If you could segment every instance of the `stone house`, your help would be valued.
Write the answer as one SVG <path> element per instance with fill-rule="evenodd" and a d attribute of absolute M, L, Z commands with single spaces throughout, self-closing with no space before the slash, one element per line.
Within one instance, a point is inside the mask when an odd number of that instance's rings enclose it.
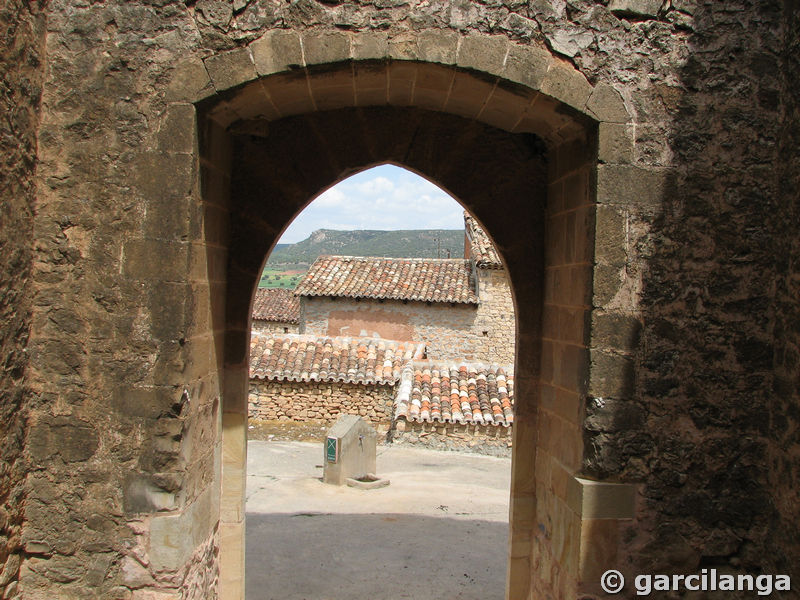
<path fill-rule="evenodd" d="M 465 259 L 397 258 L 330 256 L 320 256 L 294 291 L 300 298 L 300 331 L 305 334 L 335 336 L 342 335 L 375 336 L 387 339 L 424 342 L 430 357 L 457 360 L 482 360 L 507 364 L 513 364 L 515 327 L 513 303 L 505 270 L 489 238 L 472 218 L 465 213 Z"/>
<path fill-rule="evenodd" d="M 250 382 L 248 413 L 250 419 L 322 423 L 331 424 L 342 414 L 358 415 L 369 421 L 392 441 L 452 449 L 471 449 L 497 455 L 510 453 L 513 416 L 513 368 L 474 362 L 425 360 L 425 344 L 373 338 L 321 337 L 306 335 L 269 335 L 255 332 L 251 339 Z"/>
<path fill-rule="evenodd" d="M 252 319 L 252 328 L 253 332 L 269 334 L 279 334 L 298 333 L 299 325 L 299 298 L 289 289 L 273 289 L 257 288 L 253 302 Z"/>
<path fill-rule="evenodd" d="M 248 414 L 251 419 L 305 422 L 312 421 L 332 423 L 341 413 L 359 415 L 376 425 L 381 424 L 387 429 L 392 417 L 395 384 L 399 381 L 402 370 L 409 362 L 424 357 L 424 345 L 420 343 L 388 340 L 373 338 L 323 337 L 307 335 L 269 335 L 254 332 L 251 338 L 250 361 L 250 389 L 248 401 Z"/>

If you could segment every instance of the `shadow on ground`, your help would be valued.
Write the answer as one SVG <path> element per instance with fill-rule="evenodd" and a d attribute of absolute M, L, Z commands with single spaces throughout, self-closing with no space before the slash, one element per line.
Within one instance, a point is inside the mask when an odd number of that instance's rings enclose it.
<path fill-rule="evenodd" d="M 322 514 L 318 513 L 272 514 L 247 513 L 246 576 L 247 600 L 392 600 L 401 599 L 424 600 L 503 600 L 505 587 L 508 527 L 505 523 L 401 514 Z"/>

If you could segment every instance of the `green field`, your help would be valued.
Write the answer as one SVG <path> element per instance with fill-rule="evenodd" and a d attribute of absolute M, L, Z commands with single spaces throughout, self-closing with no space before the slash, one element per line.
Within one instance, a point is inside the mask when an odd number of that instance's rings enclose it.
<path fill-rule="evenodd" d="M 294 289 L 306 271 L 298 268 L 298 265 L 276 265 L 265 267 L 259 282 L 259 288 L 277 288 Z"/>

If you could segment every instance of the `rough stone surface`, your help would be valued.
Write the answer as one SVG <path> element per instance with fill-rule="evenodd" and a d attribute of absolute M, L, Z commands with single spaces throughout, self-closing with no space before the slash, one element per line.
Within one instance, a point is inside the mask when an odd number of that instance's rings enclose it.
<path fill-rule="evenodd" d="M 0 597 L 12 597 L 16 591 L 22 548 L 21 532 L 25 494 L 23 485 L 26 469 L 23 449 L 27 405 L 25 372 L 28 364 L 26 349 L 31 323 L 31 291 L 30 280 L 33 256 L 33 220 L 35 196 L 33 175 L 37 160 L 37 136 L 44 63 L 44 2 L 0 1 L 0 149 L 0 399 L 0 514 Z"/>
<path fill-rule="evenodd" d="M 174 572 L 155 573 L 141 545 L 148 534 L 148 517 L 125 512 L 124 481 L 132 471 L 175 498 L 178 513 L 219 480 L 213 457 L 219 438 L 219 364 L 245 372 L 247 300 L 270 241 L 313 194 L 360 168 L 390 159 L 425 173 L 458 195 L 486 226 L 507 260 L 520 318 L 520 381 L 536 381 L 540 369 L 586 392 L 588 351 L 629 360 L 632 373 L 606 412 L 587 412 L 587 398 L 562 385 L 542 393 L 541 441 L 574 458 L 583 476 L 635 482 L 641 491 L 637 516 L 619 536 L 618 563 L 633 572 L 692 572 L 705 565 L 799 574 L 797 478 L 798 332 L 797 156 L 798 8 L 787 0 L 665 3 L 588 1 L 365 3 L 200 0 L 196 2 L 50 2 L 42 19 L 39 4 L 7 1 L 2 6 L 2 182 L 0 345 L 3 351 L 0 552 L 10 571 L 22 564 L 2 593 L 27 597 L 207 597 L 217 580 L 216 538 L 209 538 Z M 483 34 L 509 39 L 508 77 L 550 91 L 570 106 L 549 113 L 549 144 L 459 117 L 409 108 L 359 108 L 270 121 L 268 139 L 228 138 L 218 127 L 200 118 L 201 165 L 157 140 L 168 99 L 194 103 L 212 92 L 201 62 L 223 51 L 238 51 L 278 27 L 299 34 L 317 30 L 338 39 L 364 32 L 408 41 L 419 31 L 448 33 L 440 47 L 419 41 L 416 50 L 456 61 L 450 39 Z M 570 136 L 583 110 L 600 84 L 613 87 L 631 116 L 632 149 L 613 143 L 612 157 L 598 172 L 598 199 L 621 214 L 625 256 L 577 261 L 542 228 L 544 203 L 554 210 L 559 235 L 585 230 L 588 217 L 565 202 L 565 174 L 588 160 L 573 146 L 558 147 L 559 136 Z M 530 515 L 538 540 L 512 537 L 514 585 L 522 597 L 577 597 L 578 545 L 561 545 L 581 527 L 569 510 L 554 502 L 552 512 Z M 565 329 L 581 333 L 588 306 L 642 323 L 637 345 L 625 350 L 594 339 L 590 327 L 579 343 L 538 346 L 541 288 L 570 295 L 583 310 L 560 309 Z M 537 496 L 559 490 L 556 463 L 537 459 Z M 225 211 L 235 202 L 228 247 L 214 233 L 213 211 Z M 396 69 L 396 104 L 413 105 L 415 69 L 406 81 Z M 153 391 L 148 410 L 128 409 L 119 389 Z M 316 38 L 320 60 L 345 60 L 344 44 Z M 542 94 L 519 125 L 540 131 L 537 115 L 554 101 Z M 516 46 L 551 52 L 554 63 L 517 59 Z M 143 572 L 125 579 L 123 558 L 138 549 Z M 309 87 L 290 72 L 269 93 Z M 544 286 L 538 257 L 555 253 L 552 279 Z M 88 441 L 87 450 L 57 444 L 60 439 Z M 595 281 L 594 297 L 579 295 L 586 280 Z M 545 158 L 555 183 L 545 196 Z M 316 97 L 290 115 L 313 109 Z M 28 421 L 30 445 L 20 454 Z M 497 65 L 488 49 L 483 64 Z"/>
<path fill-rule="evenodd" d="M 388 424 L 392 418 L 394 385 L 368 385 L 334 382 L 336 383 L 261 381 L 251 380 L 249 395 L 249 418 L 260 420 L 283 420 L 303 422 L 315 421 L 331 424 L 342 414 L 360 416 L 369 422 Z"/>

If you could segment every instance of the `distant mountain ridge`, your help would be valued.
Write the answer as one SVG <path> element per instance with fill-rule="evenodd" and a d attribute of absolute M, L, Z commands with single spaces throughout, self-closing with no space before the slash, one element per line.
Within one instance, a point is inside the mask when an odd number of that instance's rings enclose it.
<path fill-rule="evenodd" d="M 300 242 L 276 247 L 269 259 L 269 264 L 304 263 L 312 263 L 318 256 L 327 255 L 425 258 L 459 258 L 464 256 L 464 230 L 433 230 L 429 229 L 388 231 L 382 230 L 358 230 L 346 231 L 322 229 L 315 231 L 306 239 Z"/>

